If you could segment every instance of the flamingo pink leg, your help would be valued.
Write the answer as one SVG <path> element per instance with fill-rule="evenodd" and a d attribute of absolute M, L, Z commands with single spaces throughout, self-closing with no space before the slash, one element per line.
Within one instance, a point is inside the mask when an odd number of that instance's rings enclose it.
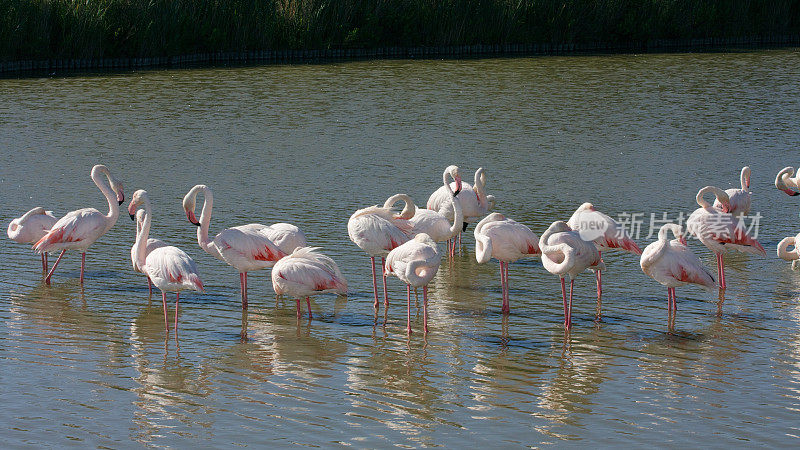
<path fill-rule="evenodd" d="M 370 260 L 371 258 L 372 268 L 373 285 L 374 297 L 374 308 L 378 308 L 378 298 L 377 283 L 375 267 L 375 257 L 371 255 Z"/>
<path fill-rule="evenodd" d="M 410 324 L 410 284 L 408 284 L 407 287 L 407 333 L 410 335 L 412 332 Z"/>
<path fill-rule="evenodd" d="M 567 329 L 571 329 L 572 324 L 571 319 L 571 314 L 572 304 L 574 285 L 574 279 L 571 279 L 570 284 L 570 292 L 568 310 Z"/>
<path fill-rule="evenodd" d="M 463 254 L 462 253 L 462 238 L 461 240 L 462 233 L 459 233 L 458 236 L 458 243 L 459 255 Z"/>
<path fill-rule="evenodd" d="M 45 279 L 45 282 L 48 286 L 50 284 L 50 280 L 53 274 L 61 260 L 67 249 L 63 249 L 65 250 L 62 250 L 54 265 L 48 273 Z"/>
<path fill-rule="evenodd" d="M 384 302 L 384 306 L 388 308 L 388 302 L 387 281 L 387 277 L 385 273 L 385 258 L 382 257 L 381 260 L 382 270 L 383 280 Z"/>
<path fill-rule="evenodd" d="M 164 316 L 165 324 L 165 328 L 167 332 L 169 331 L 168 322 L 166 302 L 166 292 L 162 290 L 162 304 Z"/>
<path fill-rule="evenodd" d="M 81 262 L 80 281 L 81 286 L 84 282 L 84 278 L 85 258 L 85 252 L 81 252 Z"/>
<path fill-rule="evenodd" d="M 672 288 L 667 287 L 668 301 L 668 311 L 671 312 L 672 308 Z"/>
<path fill-rule="evenodd" d="M 602 280 L 601 271 L 597 269 L 596 274 L 597 293 L 598 301 L 598 305 L 602 294 Z M 600 258 L 602 261 L 602 253 L 598 252 L 599 256 L 600 254 Z"/>
<path fill-rule="evenodd" d="M 301 317 L 300 302 L 300 298 L 296 299 L 296 305 L 297 317 L 298 319 Z"/>
<path fill-rule="evenodd" d="M 309 319 L 313 318 L 310 304 L 310 299 L 307 295 L 306 300 L 308 311 Z"/>
<path fill-rule="evenodd" d="M 510 313 L 510 294 L 509 271 L 509 264 L 507 261 L 505 264 L 505 275 L 506 297 L 506 314 Z"/>
<path fill-rule="evenodd" d="M 427 335 L 428 331 L 428 317 L 427 302 L 428 304 L 427 297 L 427 285 L 426 285 L 424 286 L 423 287 L 423 317 L 424 331 Z"/>
<path fill-rule="evenodd" d="M 720 286 L 724 289 L 726 289 L 727 285 L 726 281 L 725 270 L 724 255 L 720 253 L 720 261 L 722 286 Z"/>
<path fill-rule="evenodd" d="M 567 305 L 566 291 L 565 284 L 565 280 L 562 276 L 561 279 L 561 287 L 563 304 L 564 314 L 564 323 L 565 329 L 567 326 L 567 318 L 568 314 Z"/>
<path fill-rule="evenodd" d="M 152 285 L 151 280 L 148 274 L 147 279 L 147 280 L 149 296 L 152 296 Z"/>
<path fill-rule="evenodd" d="M 240 272 L 241 299 L 242 309 L 244 310 L 248 308 L 247 291 L 247 272 Z"/>
<path fill-rule="evenodd" d="M 174 329 L 177 333 L 178 314 L 179 308 L 179 297 L 180 293 L 176 292 L 175 312 L 174 319 Z"/>
<path fill-rule="evenodd" d="M 44 256 L 45 272 L 47 272 L 48 262 L 49 257 L 47 252 L 44 252 L 43 254 Z"/>

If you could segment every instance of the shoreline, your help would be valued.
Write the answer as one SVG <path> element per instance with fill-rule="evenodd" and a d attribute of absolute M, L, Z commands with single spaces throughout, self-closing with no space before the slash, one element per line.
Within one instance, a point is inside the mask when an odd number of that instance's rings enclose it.
<path fill-rule="evenodd" d="M 763 49 L 800 47 L 800 34 L 792 35 L 766 35 L 720 38 L 702 38 L 662 39 L 621 43 L 604 42 L 580 43 L 503 44 L 369 48 L 337 49 L 269 50 L 201 53 L 172 56 L 123 58 L 103 58 L 0 61 L 0 78 L 54 77 L 95 72 L 112 73 L 141 69 L 192 68 L 215 67 L 234 65 L 265 65 L 321 63 L 389 59 L 453 59 L 565 55 L 587 55 L 684 52 L 709 52 L 742 49 Z"/>

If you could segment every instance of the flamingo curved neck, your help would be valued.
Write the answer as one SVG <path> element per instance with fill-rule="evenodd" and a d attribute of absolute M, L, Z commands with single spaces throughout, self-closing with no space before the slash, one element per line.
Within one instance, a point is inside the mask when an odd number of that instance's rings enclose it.
<path fill-rule="evenodd" d="M 724 204 L 729 204 L 730 202 L 728 195 L 725 192 L 718 188 L 713 186 L 706 186 L 699 191 L 696 197 L 696 201 L 699 206 L 706 209 L 710 209 L 712 206 L 709 202 L 704 199 L 704 195 L 710 192 L 714 194 L 719 201 Z"/>
<path fill-rule="evenodd" d="M 27 212 L 22 216 L 18 219 L 16 219 L 19 223 L 23 223 L 29 218 L 32 216 L 37 215 L 42 215 L 46 214 L 44 208 L 40 207 L 36 207 Z"/>
<path fill-rule="evenodd" d="M 410 262 L 406 267 L 406 272 L 405 274 L 407 279 L 412 286 L 419 286 L 425 284 L 425 280 L 421 276 L 417 275 L 417 269 L 425 265 L 425 261 L 417 260 Z"/>
<path fill-rule="evenodd" d="M 446 169 L 443 174 L 443 184 L 450 197 L 454 212 L 454 219 L 452 224 L 449 229 L 450 235 L 451 237 L 457 235 L 462 228 L 464 220 L 462 206 L 451 187 L 448 179 L 449 173 Z M 452 181 L 457 182 L 454 176 Z"/>
<path fill-rule="evenodd" d="M 201 191 L 203 192 L 204 202 L 201 210 L 200 225 L 197 231 L 198 245 L 206 251 L 216 257 L 221 258 L 221 256 L 211 244 L 211 240 L 209 237 L 209 233 L 210 223 L 213 205 L 213 194 L 210 188 L 204 186 L 194 193 L 195 199 L 197 194 Z"/>
<path fill-rule="evenodd" d="M 740 176 L 741 189 L 747 192 L 749 192 L 749 168 L 746 167 L 742 169 Z"/>
<path fill-rule="evenodd" d="M 413 217 L 415 213 L 416 209 L 415 204 L 413 200 L 409 195 L 405 194 L 395 194 L 386 200 L 383 206 L 385 208 L 391 208 L 396 202 L 400 201 L 404 201 L 404 207 L 398 217 L 402 219 L 409 219 Z"/>
<path fill-rule="evenodd" d="M 475 192 L 482 207 L 487 207 L 487 198 L 486 194 L 485 189 L 486 176 L 482 167 L 475 171 L 473 187 Z"/>
<path fill-rule="evenodd" d="M 679 239 L 682 231 L 680 225 L 674 224 L 665 224 L 660 228 L 658 235 L 658 240 L 664 242 L 668 241 L 668 233 L 672 231 L 674 238 Z"/>
<path fill-rule="evenodd" d="M 780 258 L 788 261 L 792 261 L 800 259 L 800 254 L 799 256 L 796 246 L 794 251 L 789 251 L 787 247 L 796 245 L 796 237 L 787 237 L 780 241 L 777 247 L 777 253 Z"/>
<path fill-rule="evenodd" d="M 144 208 L 144 217 L 141 225 L 137 222 L 138 233 L 137 234 L 135 249 L 135 258 L 139 267 L 144 268 L 146 261 L 146 247 L 151 224 L 151 215 L 152 213 L 150 201 L 145 197 L 143 202 Z"/>
<path fill-rule="evenodd" d="M 107 199 L 109 210 L 108 214 L 105 216 L 106 220 L 106 230 L 110 228 L 116 221 L 119 215 L 119 204 L 117 203 L 116 196 L 111 188 L 111 176 L 109 171 L 105 166 L 97 165 L 92 168 L 91 177 L 93 181 Z M 103 181 L 101 175 L 106 175 L 106 182 Z"/>

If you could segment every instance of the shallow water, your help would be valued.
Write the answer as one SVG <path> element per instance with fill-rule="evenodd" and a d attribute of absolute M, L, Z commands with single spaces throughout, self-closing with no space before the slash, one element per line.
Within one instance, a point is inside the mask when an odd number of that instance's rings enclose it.
<path fill-rule="evenodd" d="M 149 72 L 55 79 L 0 80 L 0 145 L 6 155 L 0 167 L 0 221 L 3 225 L 33 206 L 44 206 L 60 215 L 83 206 L 106 207 L 87 174 L 94 163 L 107 164 L 128 193 L 147 188 L 154 205 L 153 235 L 183 248 L 197 261 L 208 293 L 182 295 L 179 336 L 165 334 L 159 297 L 148 300 L 145 278 L 131 271 L 129 253 L 135 228 L 126 215 L 88 252 L 85 290 L 78 285 L 79 257 L 68 253 L 49 287 L 43 285 L 38 259 L 25 247 L 3 238 L 0 248 L 4 269 L 0 284 L 0 422 L 5 445 L 225 447 L 233 445 L 466 446 L 482 443 L 504 447 L 576 444 L 678 445 L 798 445 L 800 389 L 800 275 L 774 256 L 778 240 L 798 232 L 798 200 L 776 191 L 772 183 L 779 168 L 796 163 L 800 108 L 797 49 L 748 53 L 561 57 L 451 61 L 392 61 Z M 374 314 L 368 257 L 347 239 L 346 220 L 353 211 L 405 191 L 423 205 L 448 164 L 459 164 L 466 173 L 485 166 L 498 211 L 527 224 L 538 234 L 588 200 L 608 214 L 643 213 L 640 246 L 647 245 L 650 214 L 692 212 L 696 190 L 705 185 L 736 187 L 741 166 L 753 168 L 754 211 L 762 213 L 759 238 L 768 256 L 732 255 L 727 258 L 729 288 L 723 297 L 692 287 L 678 288 L 678 313 L 672 330 L 667 321 L 666 290 L 642 274 L 635 256 L 607 252 L 602 319 L 596 319 L 593 276 L 577 278 L 572 332 L 565 337 L 558 280 L 533 259 L 510 265 L 511 316 L 502 318 L 498 263 L 476 264 L 472 228 L 464 235 L 463 255 L 443 265 L 430 288 L 430 334 L 422 336 L 420 312 L 414 308 L 411 339 L 405 335 L 405 288 L 390 279 L 390 311 Z M 267 272 L 250 274 L 250 312 L 241 315 L 237 273 L 200 250 L 179 200 L 196 183 L 209 184 L 216 194 L 211 230 L 252 222 L 291 221 L 338 263 L 350 285 L 349 297 L 322 296 L 313 300 L 314 319 L 297 321 L 292 300 L 275 303 Z M 713 268 L 714 256 L 692 240 L 693 249 Z"/>

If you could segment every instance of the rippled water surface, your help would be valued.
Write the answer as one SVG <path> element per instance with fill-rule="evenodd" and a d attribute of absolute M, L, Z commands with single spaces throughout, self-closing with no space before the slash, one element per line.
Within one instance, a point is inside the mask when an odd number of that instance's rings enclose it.
<path fill-rule="evenodd" d="M 453 61 L 383 61 L 336 64 L 163 71 L 47 79 L 0 80 L 0 221 L 3 225 L 33 206 L 44 206 L 60 215 L 82 206 L 105 208 L 105 201 L 87 175 L 93 163 L 106 163 L 127 190 L 147 189 L 154 204 L 153 235 L 183 248 L 197 261 L 208 292 L 183 296 L 179 335 L 165 335 L 159 297 L 149 300 L 144 278 L 131 270 L 129 253 L 135 230 L 126 214 L 87 254 L 87 282 L 80 289 L 78 254 L 68 253 L 49 287 L 42 284 L 39 261 L 26 246 L 0 240 L 0 393 L 0 435 L 6 445 L 227 447 L 232 445 L 469 446 L 612 445 L 798 445 L 800 397 L 800 275 L 774 255 L 777 241 L 798 232 L 798 200 L 778 192 L 771 183 L 780 167 L 799 163 L 800 59 L 796 49 L 750 53 L 563 57 Z M 565 337 L 558 280 L 533 259 L 510 265 L 511 315 L 502 318 L 498 263 L 476 264 L 472 226 L 464 238 L 463 255 L 444 263 L 430 287 L 431 333 L 423 338 L 420 311 L 412 309 L 414 335 L 405 336 L 405 288 L 395 279 L 390 281 L 391 308 L 374 313 L 368 257 L 347 238 L 346 221 L 353 211 L 404 191 L 423 204 L 451 163 L 468 173 L 485 166 L 498 210 L 528 225 L 538 234 L 586 200 L 613 216 L 642 213 L 641 247 L 649 243 L 650 215 L 691 213 L 696 191 L 704 185 L 737 186 L 740 167 L 751 165 L 754 211 L 761 211 L 760 236 L 768 257 L 728 256 L 728 288 L 723 297 L 691 287 L 677 289 L 679 309 L 672 332 L 667 322 L 666 290 L 642 274 L 635 256 L 607 252 L 602 320 L 597 320 L 592 275 L 577 278 L 573 332 Z M 296 320 L 293 300 L 275 301 L 267 270 L 250 276 L 250 312 L 242 316 L 236 271 L 201 251 L 179 203 L 183 195 L 197 182 L 212 186 L 216 195 L 211 230 L 252 222 L 292 221 L 338 262 L 351 287 L 349 297 L 322 296 L 313 300 L 314 319 Z M 713 268 L 714 257 L 694 240 L 690 245 Z"/>

